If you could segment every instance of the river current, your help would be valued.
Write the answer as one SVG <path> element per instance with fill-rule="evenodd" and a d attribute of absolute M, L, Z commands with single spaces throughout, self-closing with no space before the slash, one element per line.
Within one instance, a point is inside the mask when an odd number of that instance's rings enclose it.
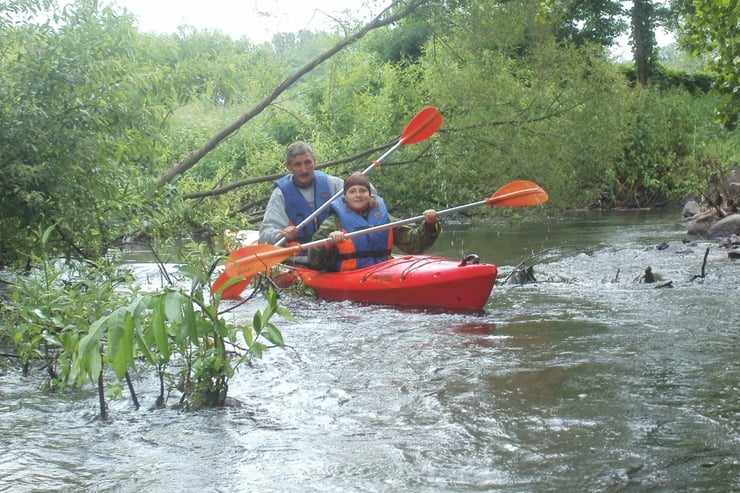
<path fill-rule="evenodd" d="M 110 401 L 111 421 L 97 421 L 97 393 L 92 387 L 67 395 L 45 394 L 35 376 L 23 378 L 12 364 L 0 367 L 0 491 L 197 492 L 740 492 L 740 308 L 740 265 L 714 243 L 683 243 L 686 229 L 678 213 L 633 212 L 575 213 L 553 218 L 492 219 L 484 224 L 446 223 L 441 238 L 430 252 L 456 258 L 472 253 L 500 267 L 499 278 L 483 313 L 440 313 L 315 300 L 285 293 L 280 300 L 296 317 L 296 321 L 276 320 L 289 347 L 267 351 L 262 359 L 240 369 L 231 382 L 230 395 L 241 405 L 206 411 L 150 410 L 159 389 L 153 375 L 143 371 L 135 382 L 143 408 L 135 410 L 128 399 Z M 507 275 L 521 264 L 532 269 L 537 282 L 518 283 Z M 247 320 L 265 302 L 256 299 L 230 314 L 238 321 Z M 639 282 L 648 265 L 661 278 L 657 284 Z M 133 263 L 140 276 L 157 272 L 149 263 Z"/>

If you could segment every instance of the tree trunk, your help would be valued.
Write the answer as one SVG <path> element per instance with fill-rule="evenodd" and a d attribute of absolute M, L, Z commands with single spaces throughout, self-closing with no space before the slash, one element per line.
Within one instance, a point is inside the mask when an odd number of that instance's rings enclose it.
<path fill-rule="evenodd" d="M 648 82 L 647 67 L 647 62 L 645 54 L 644 31 L 644 25 L 642 21 L 642 14 L 643 0 L 634 0 L 632 14 L 633 53 L 636 67 L 637 81 L 641 86 L 646 86 Z"/>
<path fill-rule="evenodd" d="M 632 12 L 632 43 L 634 59 L 636 67 L 637 81 L 641 86 L 647 86 L 649 82 L 651 67 L 654 56 L 655 47 L 653 27 L 654 23 L 653 14 L 653 8 L 651 0 L 634 0 Z"/>

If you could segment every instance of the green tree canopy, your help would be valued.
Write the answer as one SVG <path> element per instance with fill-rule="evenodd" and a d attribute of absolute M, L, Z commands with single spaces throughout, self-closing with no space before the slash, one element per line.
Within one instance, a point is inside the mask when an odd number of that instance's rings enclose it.
<path fill-rule="evenodd" d="M 709 67 L 716 71 L 718 75 L 716 89 L 725 96 L 725 102 L 719 110 L 719 117 L 725 127 L 732 130 L 736 127 L 740 111 L 740 6 L 737 0 L 697 0 L 691 1 L 681 0 L 677 2 L 682 19 L 679 42 L 697 55 L 707 55 Z"/>
<path fill-rule="evenodd" d="M 5 28 L 0 31 L 0 162 L 0 185 L 0 227 L 3 231 L 0 249 L 6 253 L 26 250 L 33 232 L 41 225 L 57 224 L 63 248 L 78 255 L 95 257 L 124 230 L 130 217 L 137 215 L 135 197 L 145 185 L 136 181 L 157 161 L 156 144 L 168 102 L 156 88 L 161 72 L 141 59 L 142 46 L 129 16 L 120 15 L 109 8 L 97 10 L 97 2 L 81 1 L 68 6 L 44 23 L 12 25 L 5 16 Z"/>

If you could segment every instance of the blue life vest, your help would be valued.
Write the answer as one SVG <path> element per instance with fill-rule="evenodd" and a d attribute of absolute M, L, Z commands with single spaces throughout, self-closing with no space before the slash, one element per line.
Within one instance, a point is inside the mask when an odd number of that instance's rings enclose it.
<path fill-rule="evenodd" d="M 344 270 L 351 270 L 366 267 L 387 260 L 390 256 L 393 243 L 392 229 L 388 229 L 368 234 L 356 236 L 338 244 L 339 254 L 339 259 L 335 267 L 337 271 Z M 338 215 L 343 230 L 348 233 L 357 231 L 371 227 L 390 223 L 390 217 L 382 198 L 376 196 L 378 205 L 368 211 L 367 218 L 349 208 L 344 200 L 338 200 L 332 203 L 331 209 Z"/>
<path fill-rule="evenodd" d="M 333 195 L 328 177 L 325 173 L 318 171 L 314 171 L 314 206 L 308 203 L 297 186 L 293 183 L 291 175 L 287 175 L 276 181 L 275 186 L 280 188 L 285 199 L 286 209 L 291 225 L 298 225 L 307 217 L 329 200 Z M 330 210 L 328 207 L 310 222 L 300 229 L 298 236 L 295 240 L 300 243 L 304 243 L 309 242 L 321 223 L 330 215 Z"/>

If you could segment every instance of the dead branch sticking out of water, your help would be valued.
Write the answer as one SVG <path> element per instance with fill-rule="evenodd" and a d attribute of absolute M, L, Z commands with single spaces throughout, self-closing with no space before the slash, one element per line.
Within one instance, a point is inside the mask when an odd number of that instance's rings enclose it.
<path fill-rule="evenodd" d="M 560 247 L 552 247 L 532 254 L 522 260 L 504 279 L 500 284 L 506 284 L 510 279 L 521 285 L 527 283 L 538 282 L 534 275 L 534 266 L 545 261 L 544 256 L 549 253 L 558 252 L 562 252 L 564 249 Z M 593 255 L 593 251 L 589 249 L 572 247 L 576 250 L 576 253 L 584 253 L 589 256 Z M 536 258 L 540 259 L 525 268 L 525 264 L 529 261 Z"/>
<path fill-rule="evenodd" d="M 659 283 L 654 286 L 655 289 L 663 288 L 667 287 L 672 288 L 673 286 L 673 282 L 671 281 L 667 281 L 665 282 Z"/>
<path fill-rule="evenodd" d="M 690 281 L 694 281 L 698 278 L 705 278 L 705 272 L 707 261 L 708 255 L 711 247 L 707 247 L 704 254 L 703 261 L 701 269 L 701 274 L 699 275 L 694 275 L 691 279 Z"/>

